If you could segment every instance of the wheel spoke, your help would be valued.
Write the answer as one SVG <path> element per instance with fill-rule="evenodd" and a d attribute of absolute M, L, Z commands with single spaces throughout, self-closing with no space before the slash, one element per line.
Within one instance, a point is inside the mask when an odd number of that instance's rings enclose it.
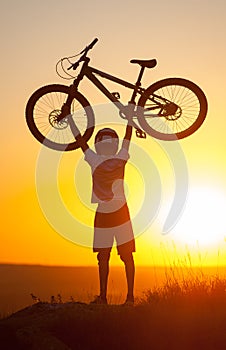
<path fill-rule="evenodd" d="M 41 128 L 43 136 L 47 137 L 50 141 L 56 142 L 62 144 L 67 144 L 73 142 L 74 138 L 69 126 L 66 122 L 58 122 L 56 117 L 60 114 L 63 103 L 66 102 L 67 94 L 60 92 L 55 92 L 44 95 L 38 102 L 37 100 L 36 106 L 34 111 L 35 115 L 34 117 L 37 128 Z M 84 122 L 80 123 L 81 118 L 76 117 L 76 123 L 83 134 L 87 126 Z M 82 106 L 77 102 L 73 101 L 71 111 L 73 114 L 77 110 L 81 110 Z M 51 112 L 53 115 L 53 123 L 51 123 Z M 67 133 L 65 133 L 65 128 L 67 129 Z M 46 125 L 45 129 L 42 125 Z"/>
<path fill-rule="evenodd" d="M 139 101 L 139 106 L 143 107 L 143 111 L 138 115 L 138 119 L 145 132 L 158 138 L 167 140 L 171 140 L 175 139 L 175 133 L 178 138 L 182 138 L 188 136 L 200 127 L 206 116 L 207 110 L 207 103 L 206 98 L 202 91 L 198 86 L 187 80 L 179 78 L 168 78 L 151 85 L 146 91 Z"/>
<path fill-rule="evenodd" d="M 168 134 L 177 133 L 185 130 L 190 127 L 196 118 L 197 112 L 200 108 L 198 99 L 195 94 L 188 89 L 188 88 L 175 85 L 171 85 L 169 86 L 163 87 L 155 92 L 156 95 L 161 96 L 165 99 L 169 100 L 177 105 L 181 108 L 181 112 L 179 117 L 167 115 L 163 118 L 161 118 L 161 123 L 157 125 L 157 124 L 153 122 L 153 119 L 149 118 L 148 122 L 151 127 L 159 132 Z M 188 117 L 187 109 L 189 112 L 190 116 Z M 148 103 L 147 107 L 150 105 Z"/>
<path fill-rule="evenodd" d="M 51 148 L 61 150 L 69 150 L 77 148 L 77 142 L 71 130 L 66 116 L 62 115 L 63 111 L 62 108 L 68 99 L 68 94 L 69 90 L 68 87 L 61 85 L 49 85 L 38 90 L 33 94 L 28 102 L 26 109 L 26 118 L 29 128 L 34 136 L 41 142 L 46 139 L 45 145 Z M 70 114 L 73 115 L 73 119 L 84 138 L 88 140 L 92 134 L 94 127 L 94 117 L 92 109 L 86 99 L 80 93 L 76 93 L 70 107 Z M 89 110 L 85 110 L 85 106 L 89 106 Z"/>

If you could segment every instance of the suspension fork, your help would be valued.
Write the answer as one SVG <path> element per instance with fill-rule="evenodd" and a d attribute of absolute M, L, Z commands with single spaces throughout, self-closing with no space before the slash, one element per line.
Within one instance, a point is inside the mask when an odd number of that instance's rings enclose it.
<path fill-rule="evenodd" d="M 86 69 L 90 60 L 88 57 L 86 57 L 83 64 L 82 68 L 79 74 L 75 80 L 74 80 L 73 84 L 69 86 L 69 93 L 66 101 L 63 105 L 61 110 L 61 114 L 59 115 L 58 120 L 59 121 L 66 117 L 66 116 L 70 114 L 70 107 L 72 103 L 74 96 L 76 93 L 78 89 L 78 86 L 80 82 L 83 78 L 86 72 Z"/>
<path fill-rule="evenodd" d="M 70 114 L 70 109 L 74 96 L 75 91 L 76 93 L 76 89 L 72 84 L 69 88 L 69 93 L 67 99 L 63 104 L 61 109 L 61 113 L 58 117 L 58 122 L 65 118 L 66 117 Z"/>

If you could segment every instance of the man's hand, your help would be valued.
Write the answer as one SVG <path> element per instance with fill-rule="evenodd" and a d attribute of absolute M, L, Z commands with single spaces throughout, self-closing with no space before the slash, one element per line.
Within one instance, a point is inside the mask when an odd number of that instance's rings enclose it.
<path fill-rule="evenodd" d="M 78 143 L 78 144 L 81 148 L 84 153 L 88 148 L 89 150 L 89 147 L 87 143 L 81 135 L 80 133 L 79 136 L 76 137 L 76 139 Z"/>

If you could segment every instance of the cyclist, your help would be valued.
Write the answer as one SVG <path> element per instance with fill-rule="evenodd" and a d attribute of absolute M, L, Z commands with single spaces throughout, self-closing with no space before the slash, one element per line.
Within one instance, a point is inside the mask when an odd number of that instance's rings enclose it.
<path fill-rule="evenodd" d="M 105 128 L 98 131 L 95 138 L 95 152 L 91 150 L 80 134 L 76 137 L 85 155 L 85 159 L 91 167 L 93 185 L 91 202 L 98 204 L 94 222 L 94 232 L 93 251 L 98 253 L 97 255 L 99 270 L 100 294 L 96 297 L 92 303 L 107 304 L 107 286 L 109 270 L 109 260 L 114 238 L 116 239 L 118 253 L 125 266 L 128 291 L 125 304 L 130 305 L 134 304 L 134 293 L 133 295 L 135 269 L 133 257 L 133 252 L 135 252 L 135 243 L 132 226 L 124 192 L 123 182 L 124 178 L 124 171 L 129 155 L 128 151 L 132 133 L 132 127 L 128 123 L 120 151 L 118 151 L 119 139 L 117 134 L 113 129 Z"/>

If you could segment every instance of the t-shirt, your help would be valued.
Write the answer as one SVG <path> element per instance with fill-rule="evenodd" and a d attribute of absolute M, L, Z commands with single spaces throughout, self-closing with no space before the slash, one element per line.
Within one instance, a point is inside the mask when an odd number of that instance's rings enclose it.
<path fill-rule="evenodd" d="M 93 185 L 91 203 L 102 203 L 108 201 L 117 200 L 121 200 L 125 201 L 124 186 L 123 187 L 125 165 L 129 157 L 128 151 L 124 148 L 122 148 L 116 155 L 112 156 L 99 155 L 92 150 L 88 148 L 85 152 L 85 159 L 91 167 Z"/>

